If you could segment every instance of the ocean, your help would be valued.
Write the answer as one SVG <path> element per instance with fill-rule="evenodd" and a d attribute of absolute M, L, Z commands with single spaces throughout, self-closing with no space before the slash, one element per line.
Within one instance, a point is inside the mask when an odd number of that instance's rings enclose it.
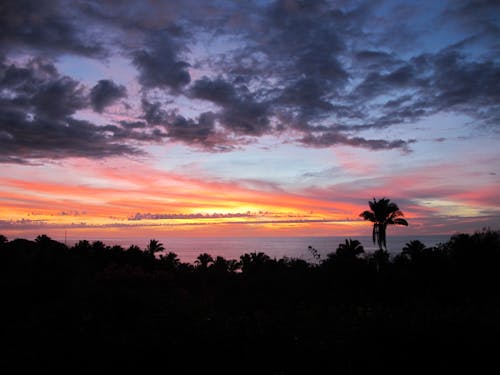
<path fill-rule="evenodd" d="M 165 252 L 173 252 L 177 254 L 182 262 L 193 263 L 200 253 L 210 253 L 213 257 L 222 256 L 228 259 L 239 259 L 240 255 L 251 252 L 263 252 L 272 258 L 280 259 L 284 257 L 304 259 L 309 262 L 314 262 L 314 258 L 307 248 L 311 246 L 317 250 L 323 260 L 328 253 L 334 252 L 340 243 L 344 242 L 347 237 L 333 237 L 217 237 L 195 238 L 157 238 L 165 247 Z M 388 236 L 387 245 L 389 253 L 393 255 L 400 253 L 405 244 L 412 240 L 419 240 L 429 247 L 450 240 L 450 235 L 439 235 L 417 236 Z M 371 236 L 355 236 L 351 238 L 361 241 L 366 253 L 374 252 L 378 247 L 373 244 Z M 131 244 L 130 240 L 121 240 L 114 238 L 98 238 L 108 245 L 120 245 L 127 247 Z M 149 239 L 135 240 L 132 242 L 142 248 L 148 245 Z"/>

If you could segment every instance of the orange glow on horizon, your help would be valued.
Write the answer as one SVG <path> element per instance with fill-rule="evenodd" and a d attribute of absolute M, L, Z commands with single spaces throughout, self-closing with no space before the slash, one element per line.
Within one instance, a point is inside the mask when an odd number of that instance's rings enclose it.
<path fill-rule="evenodd" d="M 366 204 L 371 196 L 385 196 L 390 187 L 378 184 L 367 194 L 358 186 L 345 183 L 322 189 L 315 188 L 292 191 L 285 191 L 267 185 L 254 187 L 238 181 L 215 181 L 206 176 L 194 177 L 153 168 L 135 161 L 117 161 L 97 164 L 81 159 L 69 161 L 70 166 L 49 165 L 50 173 L 39 173 L 35 167 L 26 167 L 26 175 L 8 174 L 8 166 L 4 175 L 10 177 L 0 177 L 0 195 L 2 202 L 0 209 L 0 233 L 11 236 L 26 233 L 60 233 L 66 230 L 76 235 L 99 234 L 138 238 L 158 236 L 221 236 L 334 236 L 371 235 L 371 224 L 359 219 L 359 213 L 368 208 Z M 424 230 L 429 233 L 447 234 L 446 226 L 437 221 L 430 227 L 427 217 L 439 217 L 445 214 L 448 207 L 413 200 L 412 204 L 400 206 L 411 225 L 403 231 L 408 234 Z M 460 202 L 462 212 L 473 212 L 475 205 L 483 196 L 494 197 L 495 187 L 486 187 L 481 191 L 449 195 Z M 412 187 L 422 176 L 398 176 L 390 181 L 400 187 L 400 194 L 410 196 Z M 369 196 L 361 201 L 359 196 Z"/>
<path fill-rule="evenodd" d="M 6 228 L 12 233 L 30 229 L 46 232 L 68 230 L 77 233 L 109 231 L 120 232 L 127 236 L 150 236 L 160 233 L 177 236 L 211 236 L 256 235 L 260 236 L 330 234 L 341 229 L 351 231 L 359 226 L 354 220 L 362 208 L 342 202 L 332 202 L 280 191 L 250 189 L 233 182 L 219 182 L 197 179 L 142 166 L 138 169 L 119 166 L 91 168 L 88 163 L 77 161 L 76 165 L 80 174 L 87 175 L 91 174 L 93 183 L 82 184 L 77 178 L 69 178 L 63 181 L 33 180 L 3 177 L 1 192 L 4 203 L 0 209 L 2 218 L 11 224 Z"/>

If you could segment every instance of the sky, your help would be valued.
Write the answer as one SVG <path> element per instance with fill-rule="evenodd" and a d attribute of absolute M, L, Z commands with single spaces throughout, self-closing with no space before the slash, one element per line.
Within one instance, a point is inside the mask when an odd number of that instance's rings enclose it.
<path fill-rule="evenodd" d="M 181 1 L 59 0 L 3 0 L 0 4 L 0 232 L 10 238 L 35 236 L 43 233 L 59 239 L 65 236 L 130 238 L 228 236 L 346 236 L 371 235 L 371 226 L 359 217 L 370 199 L 386 197 L 398 204 L 410 226 L 389 229 L 389 235 L 451 234 L 500 227 L 500 4 L 497 0 L 403 1 L 388 0 L 350 1 L 273 1 L 185 0 Z"/>

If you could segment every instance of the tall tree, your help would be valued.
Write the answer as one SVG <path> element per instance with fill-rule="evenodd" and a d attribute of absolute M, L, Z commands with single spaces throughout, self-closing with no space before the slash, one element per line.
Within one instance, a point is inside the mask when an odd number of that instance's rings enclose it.
<path fill-rule="evenodd" d="M 162 243 L 155 239 L 151 239 L 149 242 L 149 243 L 146 248 L 146 252 L 147 252 L 152 255 L 153 255 L 158 252 L 165 250 L 165 249 Z"/>
<path fill-rule="evenodd" d="M 408 222 L 402 218 L 404 216 L 403 212 L 399 209 L 398 205 L 390 201 L 390 199 L 384 198 L 379 200 L 373 198 L 373 200 L 368 202 L 371 210 L 367 210 L 361 213 L 360 216 L 373 223 L 373 232 L 372 234 L 373 242 L 378 244 L 380 250 L 387 249 L 386 240 L 386 230 L 388 225 L 401 225 L 408 226 Z"/>

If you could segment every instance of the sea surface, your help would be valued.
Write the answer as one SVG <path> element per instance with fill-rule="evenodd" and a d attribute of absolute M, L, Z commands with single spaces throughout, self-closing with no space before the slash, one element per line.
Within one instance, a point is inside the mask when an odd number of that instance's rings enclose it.
<path fill-rule="evenodd" d="M 182 262 L 193 263 L 200 253 L 209 253 L 214 257 L 219 255 L 229 259 L 239 259 L 240 255 L 251 252 L 263 252 L 272 258 L 280 259 L 284 257 L 304 259 L 309 262 L 315 261 L 307 247 L 311 246 L 317 250 L 323 260 L 328 253 L 334 252 L 340 243 L 344 242 L 347 237 L 335 237 L 217 237 L 195 238 L 157 238 L 165 247 L 165 252 L 173 252 L 177 254 Z M 429 247 L 446 242 L 450 239 L 450 235 L 438 235 L 420 236 L 393 236 L 387 238 L 387 247 L 390 255 L 397 255 L 410 240 L 419 240 Z M 373 244 L 371 236 L 356 236 L 352 239 L 359 240 L 364 247 L 366 253 L 374 252 L 378 247 Z M 131 240 L 124 240 L 113 238 L 98 238 L 108 245 L 120 245 L 127 247 L 131 244 Z M 135 240 L 132 243 L 144 248 L 148 245 L 149 239 Z"/>

